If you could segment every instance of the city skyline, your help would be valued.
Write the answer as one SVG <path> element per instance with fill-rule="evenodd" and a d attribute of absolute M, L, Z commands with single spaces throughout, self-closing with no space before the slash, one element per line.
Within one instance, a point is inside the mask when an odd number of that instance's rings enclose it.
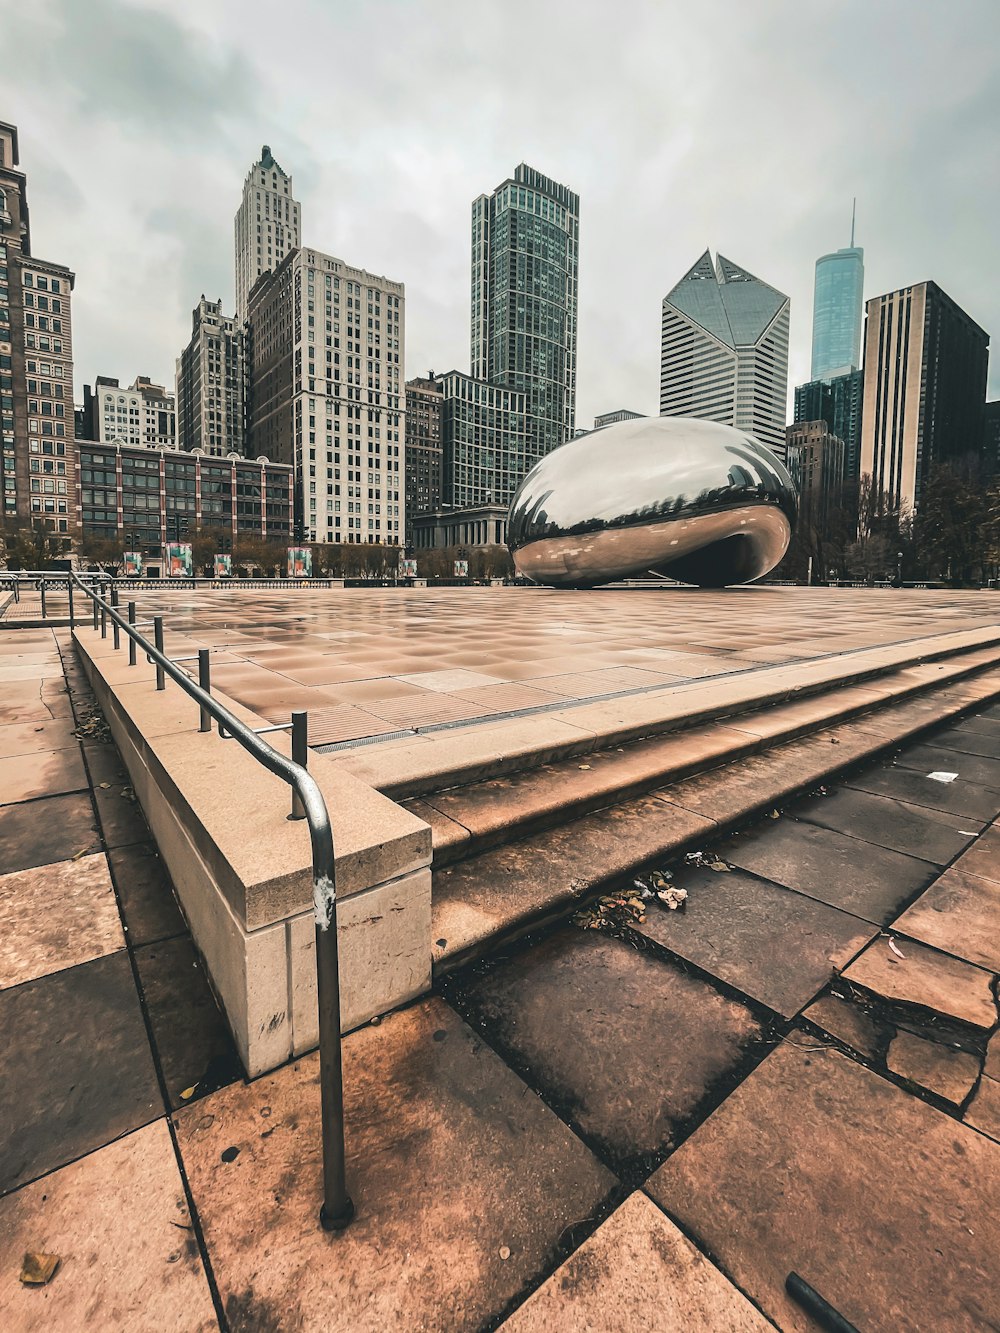
<path fill-rule="evenodd" d="M 191 309 L 201 292 L 232 310 L 232 212 L 248 165 L 264 141 L 294 179 L 311 243 L 402 279 L 408 286 L 408 375 L 466 362 L 469 200 L 522 159 L 580 192 L 582 224 L 577 418 L 583 423 L 616 402 L 656 411 L 658 302 L 691 254 L 716 245 L 790 294 L 793 309 L 789 383 L 808 380 L 814 260 L 843 242 L 845 205 L 855 193 L 867 264 L 865 297 L 933 278 L 987 329 L 1000 327 L 1000 291 L 976 258 L 988 248 L 993 186 L 981 167 L 995 122 L 987 54 L 998 17 L 986 4 L 966 5 L 982 40 L 958 43 L 951 23 L 931 14 L 919 33 L 900 33 L 887 4 L 863 11 L 867 41 L 854 45 L 843 14 L 820 19 L 779 3 L 765 16 L 731 12 L 710 53 L 693 42 L 704 18 L 625 8 L 620 63 L 629 76 L 608 80 L 605 46 L 587 33 L 585 14 L 569 33 L 555 17 L 515 5 L 508 23 L 482 17 L 462 36 L 428 19 L 397 15 L 396 46 L 409 52 L 405 62 L 376 41 L 382 5 L 337 18 L 309 5 L 310 43 L 295 48 L 296 92 L 280 88 L 294 60 L 290 49 L 267 65 L 255 52 L 254 25 L 225 3 L 205 13 L 192 4 L 127 6 L 101 0 L 85 15 L 56 0 L 23 12 L 0 0 L 0 27 L 8 41 L 37 51 L 45 69 L 11 66 L 5 116 L 21 126 L 23 160 L 32 177 L 38 252 L 58 255 L 76 270 L 77 378 L 81 384 L 102 372 L 129 381 L 137 369 L 163 382 L 189 335 Z M 904 67 L 933 50 L 938 68 L 956 68 L 962 46 L 961 90 L 936 97 L 899 75 L 889 96 L 873 89 L 888 51 Z M 324 42 L 337 23 L 374 53 L 360 72 L 344 67 L 333 90 L 310 91 L 310 72 L 322 69 Z M 501 76 L 520 21 L 530 22 L 538 44 L 516 97 Z M 666 88 L 659 67 L 667 27 L 692 37 L 684 67 Z M 849 58 L 854 62 L 852 105 L 811 94 Z M 752 50 L 756 84 L 771 91 L 749 99 L 732 77 Z M 115 169 L 113 196 L 92 186 L 94 158 Z M 926 160 L 946 143 L 935 191 L 926 192 Z M 45 70 L 54 77 L 42 102 L 31 88 Z M 808 41 L 809 70 L 788 63 Z M 797 112 L 773 119 L 775 96 Z M 810 170 L 805 148 L 824 143 Z M 456 122 L 454 106 L 468 103 L 469 115 Z M 143 172 L 126 169 L 142 149 Z M 795 190 L 784 178 L 796 161 Z"/>

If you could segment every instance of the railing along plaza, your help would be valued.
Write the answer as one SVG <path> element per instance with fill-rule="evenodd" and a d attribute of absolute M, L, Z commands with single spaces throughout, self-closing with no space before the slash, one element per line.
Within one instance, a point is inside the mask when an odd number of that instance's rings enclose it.
<path fill-rule="evenodd" d="M 67 586 L 70 625 L 75 627 L 74 587 L 92 603 L 93 628 L 106 639 L 110 623 L 115 650 L 120 649 L 123 633 L 128 640 L 129 666 L 136 666 L 138 649 L 155 668 L 157 690 L 164 690 L 168 676 L 200 707 L 200 732 L 210 732 L 215 721 L 220 739 L 235 740 L 261 764 L 291 787 L 291 819 L 306 819 L 311 840 L 313 901 L 315 921 L 323 1163 L 323 1200 L 319 1219 L 325 1230 L 345 1229 L 356 1213 L 346 1184 L 341 1037 L 341 1021 L 334 842 L 328 808 L 318 785 L 308 770 L 307 712 L 292 712 L 290 723 L 252 729 L 245 725 L 211 694 L 210 648 L 185 657 L 171 658 L 164 651 L 163 616 L 137 622 L 135 601 L 129 601 L 122 617 L 118 588 L 100 574 L 85 579 L 71 572 L 52 574 L 4 574 L 0 584 L 10 583 L 16 600 L 23 585 L 39 585 L 44 619 L 46 608 L 45 586 Z M 293 756 L 287 757 L 263 738 L 266 734 L 291 730 Z M 197 684 L 184 668 L 197 659 Z M 154 632 L 152 644 L 141 631 L 151 625 Z"/>

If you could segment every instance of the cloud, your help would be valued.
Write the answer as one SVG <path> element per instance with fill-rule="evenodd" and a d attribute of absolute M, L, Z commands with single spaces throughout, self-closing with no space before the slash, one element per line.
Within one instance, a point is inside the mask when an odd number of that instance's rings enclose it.
<path fill-rule="evenodd" d="M 790 295 L 792 303 L 790 386 L 808 376 L 813 270 L 816 256 L 848 242 L 852 196 L 858 197 L 858 240 L 866 250 L 866 296 L 932 277 L 988 330 L 1000 330 L 1000 281 L 990 260 L 1000 187 L 992 168 L 1000 118 L 997 60 L 1000 13 L 994 0 L 954 0 L 945 8 L 891 0 L 847 0 L 835 7 L 774 0 L 741 5 L 732 0 L 619 0 L 613 11 L 596 0 L 426 0 L 420 7 L 405 0 L 287 0 L 279 7 L 256 0 L 34 0 L 0 0 L 0 46 L 25 53 L 7 69 L 0 115 L 19 123 L 36 251 L 77 269 L 75 324 L 78 389 L 98 372 L 170 379 L 200 291 L 232 303 L 232 222 L 247 171 L 265 141 L 294 179 L 308 244 L 407 283 L 406 373 L 468 366 L 470 203 L 525 160 L 581 194 L 578 422 L 618 406 L 654 412 L 658 404 L 660 300 L 708 244 Z"/>

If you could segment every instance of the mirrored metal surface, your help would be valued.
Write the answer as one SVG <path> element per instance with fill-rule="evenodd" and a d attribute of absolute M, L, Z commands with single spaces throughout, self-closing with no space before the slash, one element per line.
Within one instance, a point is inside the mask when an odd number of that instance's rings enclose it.
<path fill-rule="evenodd" d="M 523 480 L 511 503 L 507 540 L 519 572 L 550 586 L 588 587 L 650 572 L 705 586 L 750 582 L 775 568 L 788 547 L 797 512 L 795 485 L 777 457 L 751 435 L 720 424 L 693 418 L 661 417 L 623 421 L 577 438 L 540 460 Z"/>

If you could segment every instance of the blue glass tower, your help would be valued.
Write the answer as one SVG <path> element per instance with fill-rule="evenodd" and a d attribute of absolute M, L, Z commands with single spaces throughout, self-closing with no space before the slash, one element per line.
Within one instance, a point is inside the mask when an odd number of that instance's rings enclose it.
<path fill-rule="evenodd" d="M 816 261 L 815 277 L 811 377 L 812 381 L 825 380 L 848 373 L 859 368 L 863 311 L 863 283 L 864 275 L 863 248 L 854 246 L 854 224 L 852 216 L 851 246 L 821 257 Z"/>

